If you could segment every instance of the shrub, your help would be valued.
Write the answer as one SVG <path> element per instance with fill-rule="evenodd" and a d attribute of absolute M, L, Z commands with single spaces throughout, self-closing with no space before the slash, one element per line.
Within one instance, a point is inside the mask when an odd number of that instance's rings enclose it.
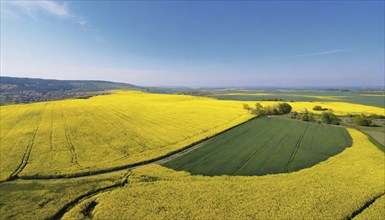
<path fill-rule="evenodd" d="M 309 117 L 308 113 L 304 113 L 304 115 L 303 113 L 301 117 L 302 121 L 304 121 L 308 122 L 309 121 Z"/>
<path fill-rule="evenodd" d="M 370 126 L 372 124 L 372 120 L 364 115 L 357 115 L 352 119 L 353 123 L 355 123 L 356 125 L 363 126 Z"/>
<path fill-rule="evenodd" d="M 340 124 L 339 120 L 336 115 L 335 115 L 330 111 L 326 112 L 324 112 L 321 114 L 321 118 L 322 122 L 326 123 L 327 124 L 331 124 L 338 125 Z"/>
<path fill-rule="evenodd" d="M 325 108 L 322 108 L 322 107 L 318 105 L 314 107 L 313 110 L 316 111 L 325 111 L 329 109 Z"/>
<path fill-rule="evenodd" d="M 308 121 L 311 122 L 315 122 L 316 120 L 315 115 L 314 114 L 309 112 L 307 115 L 308 115 Z"/>
<path fill-rule="evenodd" d="M 297 111 L 296 113 L 294 110 L 294 112 L 290 112 L 290 116 L 289 114 L 290 118 L 295 119 L 297 119 L 299 115 Z"/>

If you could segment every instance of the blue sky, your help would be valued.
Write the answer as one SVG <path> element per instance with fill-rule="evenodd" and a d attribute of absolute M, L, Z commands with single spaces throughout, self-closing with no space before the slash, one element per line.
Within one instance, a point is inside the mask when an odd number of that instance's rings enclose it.
<path fill-rule="evenodd" d="M 384 1 L 378 1 L 297 1 L 282 1 L 226 2 L 216 1 L 207 2 L 201 1 L 144 1 L 1 1 L 1 75 L 61 79 L 86 79 L 107 80 L 149 86 L 167 85 L 172 86 L 384 86 Z"/>

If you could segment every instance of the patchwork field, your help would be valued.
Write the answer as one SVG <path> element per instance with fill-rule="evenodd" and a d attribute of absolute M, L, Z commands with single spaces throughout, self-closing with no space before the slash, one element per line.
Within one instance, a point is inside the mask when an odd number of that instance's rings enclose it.
<path fill-rule="evenodd" d="M 376 107 L 385 108 L 385 94 L 377 94 L 373 95 L 369 94 L 361 94 L 356 92 L 346 91 L 336 91 L 314 90 L 269 90 L 265 91 L 251 90 L 220 90 L 216 91 L 214 90 L 210 96 L 222 100 L 231 100 L 254 101 L 260 101 L 274 98 L 281 99 L 286 101 L 305 102 L 344 102 L 372 106 Z"/>
<path fill-rule="evenodd" d="M 163 164 L 167 167 L 177 170 L 184 170 L 193 174 L 212 175 L 260 175 L 289 172 L 295 171 L 312 166 L 332 156 L 341 152 L 347 147 L 351 146 L 352 140 L 345 128 L 321 124 L 301 122 L 282 118 L 271 118 L 263 117 L 248 122 L 231 130 L 217 136 L 201 144 L 202 146 L 189 153 Z"/>
<path fill-rule="evenodd" d="M 0 180 L 20 176 L 44 176 L 71 175 L 103 170 L 107 170 L 124 165 L 136 163 L 159 157 L 189 145 L 245 121 L 253 116 L 242 108 L 242 103 L 234 101 L 218 101 L 213 99 L 179 95 L 159 95 L 131 91 L 133 92 L 120 92 L 113 95 L 99 96 L 88 99 L 79 99 L 58 101 L 21 105 L 2 106 L 0 110 L 1 116 L 1 157 Z"/>
<path fill-rule="evenodd" d="M 384 153 L 371 144 L 366 136 L 356 130 L 348 129 L 353 141 L 353 145 L 337 155 L 308 169 L 304 169 L 293 173 L 249 177 L 243 176 L 218 176 L 212 177 L 191 175 L 183 171 L 176 171 L 157 165 L 150 165 L 133 170 L 129 180 L 130 184 L 110 192 L 102 193 L 84 201 L 64 215 L 64 219 L 84 219 L 84 209 L 92 203 L 96 205 L 91 213 L 94 219 L 207 219 L 347 219 L 354 217 L 352 213 L 364 207 L 366 202 L 385 194 L 385 174 Z M 379 207 L 383 204 L 382 199 L 373 204 L 374 208 L 369 208 L 363 219 L 381 219 L 383 212 Z"/>
<path fill-rule="evenodd" d="M 254 108 L 255 102 L 218 100 L 210 98 L 179 95 L 165 95 L 128 91 L 105 96 L 0 107 L 1 120 L 0 219 L 65 219 L 146 219 L 163 218 L 168 219 L 183 218 L 240 219 L 293 218 L 339 219 L 354 217 L 365 219 L 375 219 L 382 215 L 383 196 L 385 192 L 384 173 L 384 153 L 371 143 L 365 135 L 355 130 L 338 127 L 307 123 L 279 118 L 260 118 L 245 122 L 256 116 L 243 109 L 245 102 Z M 317 105 L 333 109 L 335 113 L 341 115 L 353 112 L 369 114 L 383 114 L 384 108 L 339 102 L 290 102 L 296 112 Z M 167 155 L 228 129 L 233 128 L 200 144 L 199 148 L 166 163 L 170 168 L 174 163 L 191 173 L 169 169 L 160 165 L 148 165 L 131 170 L 99 174 Z M 369 200 L 374 203 L 361 214 L 353 214 L 364 209 Z M 71 179 L 62 179 L 62 177 L 74 177 L 79 175 L 84 177 Z M 266 102 L 262 105 L 272 105 L 278 102 Z M 212 177 L 191 174 L 220 175 Z M 240 175 L 264 175 L 260 176 L 244 176 Z"/>

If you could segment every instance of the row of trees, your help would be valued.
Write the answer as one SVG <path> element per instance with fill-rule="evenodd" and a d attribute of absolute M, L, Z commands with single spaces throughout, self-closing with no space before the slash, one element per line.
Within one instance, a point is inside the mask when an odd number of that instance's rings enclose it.
<path fill-rule="evenodd" d="M 291 118 L 308 122 L 314 122 L 330 124 L 338 125 L 340 124 L 340 120 L 338 118 L 332 111 L 328 111 L 322 112 L 320 116 L 317 115 L 311 112 L 308 112 L 306 108 L 301 112 L 300 113 L 296 112 L 291 112 L 290 115 Z"/>
<path fill-rule="evenodd" d="M 290 113 L 293 107 L 286 103 L 282 103 L 271 105 L 263 106 L 259 103 L 256 103 L 255 108 L 251 108 L 248 104 L 244 104 L 244 109 L 251 111 L 252 114 L 259 115 L 281 115 Z"/>

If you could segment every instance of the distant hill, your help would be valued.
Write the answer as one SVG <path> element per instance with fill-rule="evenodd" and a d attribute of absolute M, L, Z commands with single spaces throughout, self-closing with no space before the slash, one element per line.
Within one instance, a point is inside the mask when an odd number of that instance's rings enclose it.
<path fill-rule="evenodd" d="M 55 80 L 49 79 L 27 78 L 21 78 L 0 76 L 0 105 L 19 103 L 25 103 L 72 98 L 87 98 L 96 95 L 109 93 L 108 90 L 142 90 L 143 88 L 135 85 L 123 83 L 118 83 L 106 81 L 82 80 Z"/>

